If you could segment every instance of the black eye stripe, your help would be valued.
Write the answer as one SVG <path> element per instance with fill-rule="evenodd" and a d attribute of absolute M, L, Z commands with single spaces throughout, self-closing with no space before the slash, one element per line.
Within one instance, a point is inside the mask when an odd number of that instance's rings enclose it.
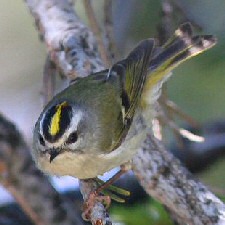
<path fill-rule="evenodd" d="M 40 133 L 39 136 L 39 141 L 42 146 L 45 146 L 45 142 L 43 137 Z"/>
<path fill-rule="evenodd" d="M 45 115 L 44 120 L 43 118 L 42 126 L 43 134 L 46 140 L 50 142 L 54 142 L 62 136 L 70 124 L 72 115 L 72 107 L 66 103 L 64 102 L 50 108 Z M 55 134 L 51 134 L 50 132 L 50 128 L 52 124 L 52 119 L 59 109 L 60 106 L 60 114 L 59 118 L 58 125 L 59 128 Z M 62 105 L 63 103 L 63 107 Z"/>
<path fill-rule="evenodd" d="M 56 108 L 57 110 L 56 106 L 53 106 L 52 108 L 48 110 L 43 120 L 42 125 L 43 133 L 47 140 L 51 137 L 49 137 L 50 133 L 49 135 L 49 129 L 51 121 L 51 120 L 53 116 L 56 112 Z"/>
<path fill-rule="evenodd" d="M 68 138 L 66 142 L 66 144 L 71 144 L 76 142 L 78 138 L 78 135 L 76 131 L 75 131 L 71 133 Z"/>

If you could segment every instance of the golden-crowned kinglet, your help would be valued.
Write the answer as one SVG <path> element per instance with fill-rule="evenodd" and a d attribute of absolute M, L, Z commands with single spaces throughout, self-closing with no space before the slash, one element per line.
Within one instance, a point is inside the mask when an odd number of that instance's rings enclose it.
<path fill-rule="evenodd" d="M 102 174 L 111 169 L 129 161 L 136 152 L 145 138 L 148 130 L 151 126 L 153 116 L 152 111 L 152 106 L 159 96 L 162 84 L 171 75 L 170 71 L 180 63 L 189 58 L 196 55 L 213 46 L 217 40 L 210 35 L 192 36 L 192 31 L 189 24 L 185 24 L 176 30 L 174 35 L 164 46 L 160 47 L 156 46 L 154 39 L 148 39 L 140 42 L 134 50 L 123 60 L 116 63 L 109 69 L 96 73 L 84 78 L 78 78 L 68 87 L 60 93 L 55 96 L 44 109 L 39 118 L 35 126 L 33 140 L 33 148 L 32 155 L 38 167 L 47 174 L 60 175 L 70 175 L 81 179 L 92 178 Z"/>

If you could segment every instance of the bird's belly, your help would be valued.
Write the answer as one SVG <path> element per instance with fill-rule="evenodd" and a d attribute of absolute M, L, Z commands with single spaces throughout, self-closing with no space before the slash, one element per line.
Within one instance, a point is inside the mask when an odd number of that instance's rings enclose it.
<path fill-rule="evenodd" d="M 134 136 L 130 138 L 126 138 L 124 142 L 122 143 L 120 147 L 109 153 L 105 154 L 85 154 L 69 152 L 69 151 L 59 155 L 50 163 L 48 157 L 41 157 L 38 162 L 38 167 L 48 174 L 53 174 L 57 176 L 61 176 L 68 175 L 82 179 L 92 178 L 101 175 L 110 170 L 130 160 L 137 151 L 146 137 L 146 129 L 143 129 Z"/>
<path fill-rule="evenodd" d="M 70 176 L 76 177 L 80 179 L 84 179 L 91 178 L 95 177 L 104 173 L 105 171 L 110 170 L 109 166 L 106 162 L 104 158 L 105 157 L 100 157 L 99 155 L 87 154 L 80 154 L 69 152 L 65 152 L 62 154 L 57 156 L 50 164 L 48 160 L 42 159 L 39 161 L 41 169 L 48 174 L 59 176 L 69 175 Z"/>

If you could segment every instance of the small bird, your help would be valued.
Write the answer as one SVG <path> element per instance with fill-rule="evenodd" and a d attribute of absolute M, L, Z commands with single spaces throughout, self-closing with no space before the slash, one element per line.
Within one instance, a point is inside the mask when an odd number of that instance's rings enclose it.
<path fill-rule="evenodd" d="M 154 116 L 153 109 L 153 104 L 160 95 L 162 85 L 171 75 L 171 70 L 184 61 L 210 48 L 216 43 L 216 39 L 210 35 L 205 35 L 193 36 L 191 26 L 188 22 L 178 28 L 171 39 L 164 45 L 160 47 L 156 45 L 156 41 L 153 39 L 142 40 L 129 54 L 126 58 L 116 63 L 109 69 L 92 74 L 84 78 L 78 78 L 73 81 L 71 85 L 58 94 L 47 104 L 36 123 L 33 135 L 33 148 L 32 155 L 39 169 L 48 174 L 60 176 L 68 175 L 82 179 L 94 178 L 118 166 L 130 161 L 145 139 L 147 133 L 151 128 L 151 123 Z"/>

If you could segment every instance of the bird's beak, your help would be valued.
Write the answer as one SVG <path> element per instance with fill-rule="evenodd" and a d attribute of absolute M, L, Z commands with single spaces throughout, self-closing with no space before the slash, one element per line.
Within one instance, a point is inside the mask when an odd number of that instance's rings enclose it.
<path fill-rule="evenodd" d="M 54 159 L 60 154 L 60 150 L 55 148 L 52 149 L 51 148 L 49 152 L 50 156 L 50 164 L 53 160 Z"/>

